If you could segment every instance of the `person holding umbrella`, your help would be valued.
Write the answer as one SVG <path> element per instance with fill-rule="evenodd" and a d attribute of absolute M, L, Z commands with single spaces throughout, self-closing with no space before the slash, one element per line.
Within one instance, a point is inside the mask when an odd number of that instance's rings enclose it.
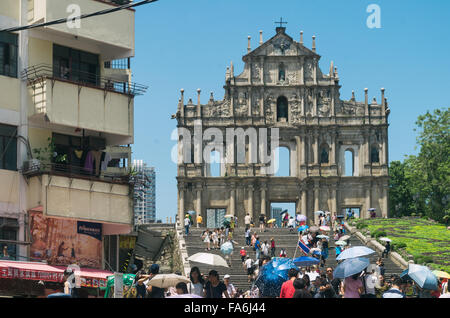
<path fill-rule="evenodd" d="M 390 244 L 390 241 L 386 241 L 385 249 L 382 253 L 382 258 L 385 258 L 386 255 L 386 258 L 389 253 L 391 248 Z"/>
<path fill-rule="evenodd" d="M 360 276 L 361 274 L 362 273 L 357 273 L 353 275 L 344 279 L 343 289 L 342 291 L 344 295 L 344 298 L 360 298 L 360 296 L 363 292 L 363 284 Z"/>

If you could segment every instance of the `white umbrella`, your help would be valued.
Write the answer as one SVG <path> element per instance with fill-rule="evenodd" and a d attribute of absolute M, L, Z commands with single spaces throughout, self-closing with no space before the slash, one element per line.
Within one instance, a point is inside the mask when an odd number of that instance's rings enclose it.
<path fill-rule="evenodd" d="M 392 240 L 388 238 L 384 237 L 379 239 L 380 241 L 391 242 Z"/>
<path fill-rule="evenodd" d="M 228 214 L 223 217 L 227 218 L 231 218 L 235 216 L 234 215 Z"/>
<path fill-rule="evenodd" d="M 166 288 L 176 286 L 176 285 L 181 282 L 188 283 L 192 282 L 187 278 L 186 277 L 175 274 L 159 274 L 155 276 L 149 281 L 149 285 L 161 288 Z"/>
<path fill-rule="evenodd" d="M 351 238 L 351 236 L 347 235 L 345 235 L 339 238 L 340 241 L 345 241 Z"/>
<path fill-rule="evenodd" d="M 330 227 L 328 226 L 320 226 L 320 228 L 319 229 L 323 231 L 330 231 Z"/>
<path fill-rule="evenodd" d="M 344 246 L 348 244 L 344 241 L 337 241 L 336 240 L 335 245 L 339 245 Z"/>
<path fill-rule="evenodd" d="M 325 235 L 319 235 L 316 237 L 320 238 L 324 238 L 329 239 L 329 236 Z"/>
<path fill-rule="evenodd" d="M 320 214 L 324 214 L 324 212 L 322 211 L 317 211 L 313 213 L 319 215 Z"/>
<path fill-rule="evenodd" d="M 219 255 L 208 253 L 196 253 L 188 258 L 189 261 L 206 264 L 216 266 L 220 266 L 229 267 L 226 261 Z"/>

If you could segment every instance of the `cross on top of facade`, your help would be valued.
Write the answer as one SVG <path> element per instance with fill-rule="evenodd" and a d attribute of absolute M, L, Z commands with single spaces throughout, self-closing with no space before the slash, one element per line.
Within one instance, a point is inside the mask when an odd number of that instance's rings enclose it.
<path fill-rule="evenodd" d="M 283 24 L 287 24 L 289 22 L 283 22 L 282 17 L 280 17 L 280 21 L 279 22 L 275 22 L 275 24 L 279 24 L 279 27 L 283 27 Z"/>

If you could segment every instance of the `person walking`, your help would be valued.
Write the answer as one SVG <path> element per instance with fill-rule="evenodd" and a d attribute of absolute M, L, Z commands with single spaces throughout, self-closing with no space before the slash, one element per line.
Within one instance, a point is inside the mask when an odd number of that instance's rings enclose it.
<path fill-rule="evenodd" d="M 260 259 L 261 249 L 261 244 L 259 240 L 259 238 L 260 237 L 256 236 L 256 239 L 254 247 L 256 254 L 256 259 L 258 260 Z"/>
<path fill-rule="evenodd" d="M 203 278 L 198 267 L 193 267 L 190 272 L 190 278 L 191 282 L 188 285 L 189 293 L 192 294 L 197 295 L 202 297 L 204 293 L 204 287 L 205 283 Z"/>
<path fill-rule="evenodd" d="M 206 298 L 222 298 L 223 293 L 224 294 L 226 299 L 227 298 L 231 298 L 230 297 L 228 293 L 226 285 L 222 282 L 220 280 L 219 273 L 215 270 L 211 270 L 208 276 L 208 280 L 205 285 L 205 289 L 204 296 Z"/>
<path fill-rule="evenodd" d="M 391 248 L 389 240 L 388 242 L 387 240 L 384 251 L 382 253 L 382 258 L 383 258 L 387 257 L 389 253 Z"/>
<path fill-rule="evenodd" d="M 262 247 L 262 252 L 263 256 L 268 256 L 269 254 L 269 246 L 267 241 L 264 241 L 264 243 Z"/>
<path fill-rule="evenodd" d="M 360 296 L 363 298 L 376 298 L 376 292 L 375 287 L 378 283 L 378 278 L 375 272 L 375 268 L 370 271 L 367 268 L 366 271 L 363 277 L 362 276 L 364 288 L 364 294 Z"/>
<path fill-rule="evenodd" d="M 328 242 L 326 238 L 323 238 L 322 242 L 321 261 L 321 267 L 324 267 L 328 258 L 329 251 L 329 247 Z"/>
<path fill-rule="evenodd" d="M 244 218 L 245 227 L 248 228 L 252 227 L 251 226 L 251 217 L 248 212 Z"/>
<path fill-rule="evenodd" d="M 244 247 L 242 247 L 240 251 L 241 259 L 242 263 L 244 263 L 247 256 L 247 252 L 246 252 Z"/>
<path fill-rule="evenodd" d="M 230 299 L 231 298 L 235 298 L 237 291 L 233 284 L 230 283 L 230 275 L 228 274 L 227 273 L 224 277 L 224 283 L 227 289 L 227 291 Z M 223 298 L 226 298 L 224 295 Z"/>
<path fill-rule="evenodd" d="M 295 289 L 293 285 L 294 280 L 297 278 L 298 274 L 298 270 L 294 268 L 291 268 L 288 273 L 288 281 L 284 282 L 282 285 L 280 294 L 280 298 L 293 298 L 294 292 L 295 294 Z"/>
<path fill-rule="evenodd" d="M 250 283 L 253 277 L 254 270 L 253 263 L 253 262 L 249 255 L 247 255 L 244 264 L 245 269 L 246 267 L 248 279 L 248 283 Z"/>
<path fill-rule="evenodd" d="M 393 278 L 391 288 L 385 292 L 383 293 L 382 298 L 405 298 L 405 294 L 401 291 L 402 280 L 399 276 L 395 275 Z"/>
<path fill-rule="evenodd" d="M 293 232 L 295 224 L 295 220 L 294 217 L 291 216 L 289 219 L 288 223 L 289 231 L 292 232 Z"/>
<path fill-rule="evenodd" d="M 203 219 L 201 215 L 199 215 L 201 214 L 197 215 L 196 224 L 197 222 L 196 227 L 198 228 L 202 226 Z"/>
<path fill-rule="evenodd" d="M 189 233 L 189 229 L 191 222 L 189 218 L 189 216 L 187 213 L 184 220 L 185 232 L 185 234 L 188 235 Z"/>
<path fill-rule="evenodd" d="M 261 214 L 259 218 L 260 224 L 260 233 L 267 231 L 265 229 L 265 215 L 263 214 Z"/>
<path fill-rule="evenodd" d="M 337 296 L 334 289 L 333 289 L 331 285 L 327 280 L 326 278 L 320 278 L 319 281 L 319 288 L 314 297 L 315 298 L 337 298 Z"/>
<path fill-rule="evenodd" d="M 360 298 L 360 296 L 363 291 L 363 285 L 362 281 L 360 277 L 361 273 L 358 273 L 344 279 L 343 290 L 344 298 Z"/>
<path fill-rule="evenodd" d="M 301 278 L 298 278 L 294 280 L 293 285 L 295 289 L 295 291 L 292 298 L 312 298 L 311 294 L 308 292 L 305 280 Z"/>
<path fill-rule="evenodd" d="M 245 231 L 245 235 L 246 245 L 249 246 L 251 245 L 251 233 L 250 226 L 249 226 L 247 227 L 246 227 Z"/>
<path fill-rule="evenodd" d="M 276 249 L 275 241 L 273 237 L 271 239 L 271 257 L 275 257 Z"/>
<path fill-rule="evenodd" d="M 210 249 L 210 241 L 211 243 L 210 237 L 210 233 L 212 233 L 208 230 L 210 229 L 205 229 L 207 230 L 203 232 L 202 237 L 203 241 L 206 245 L 206 250 L 209 251 Z"/>

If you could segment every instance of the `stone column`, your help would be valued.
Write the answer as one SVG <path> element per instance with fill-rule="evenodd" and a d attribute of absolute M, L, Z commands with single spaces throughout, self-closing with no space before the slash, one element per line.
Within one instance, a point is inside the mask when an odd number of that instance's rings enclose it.
<path fill-rule="evenodd" d="M 319 152 L 318 145 L 319 133 L 316 129 L 314 132 L 314 149 L 313 147 L 314 155 L 314 163 L 315 165 L 319 164 Z"/>
<path fill-rule="evenodd" d="M 250 185 L 248 188 L 248 204 L 247 213 L 249 213 L 250 217 L 253 218 L 253 201 L 254 189 L 253 185 Z"/>
<path fill-rule="evenodd" d="M 179 207 L 178 215 L 179 221 L 182 226 L 184 225 L 183 221 L 184 219 L 184 215 L 185 209 L 184 205 L 185 195 L 184 183 L 180 183 L 179 186 L 179 196 L 178 209 Z"/>
<path fill-rule="evenodd" d="M 295 136 L 296 144 L 296 148 L 297 154 L 296 152 L 297 164 L 297 177 L 301 176 L 300 175 L 301 153 L 303 152 L 302 149 L 301 145 L 300 136 Z"/>
<path fill-rule="evenodd" d="M 248 89 L 248 100 L 247 98 L 248 104 L 248 116 L 251 117 L 252 115 L 252 91 L 250 87 Z"/>
<path fill-rule="evenodd" d="M 261 88 L 260 97 L 261 95 L 260 102 L 260 116 L 263 117 L 264 117 L 264 92 L 263 88 Z"/>
<path fill-rule="evenodd" d="M 317 59 L 315 58 L 313 58 L 313 76 L 314 84 L 317 84 Z"/>
<path fill-rule="evenodd" d="M 369 161 L 370 156 L 369 141 L 369 131 L 365 130 L 363 132 L 364 143 L 363 147 L 363 151 L 364 165 L 369 165 L 370 163 L 370 159 Z"/>
<path fill-rule="evenodd" d="M 336 131 L 332 131 L 331 134 L 331 156 L 330 161 L 332 165 L 336 165 Z"/>
<path fill-rule="evenodd" d="M 383 219 L 388 217 L 388 187 L 387 185 L 383 185 L 382 188 L 382 211 L 381 211 Z"/>
<path fill-rule="evenodd" d="M 235 103 L 234 99 L 235 93 L 235 89 L 232 87 L 230 90 L 231 96 L 230 101 L 231 99 L 230 108 L 230 116 L 234 117 L 234 103 Z"/>
<path fill-rule="evenodd" d="M 307 164 L 306 163 L 306 158 L 305 153 L 306 155 L 305 145 L 305 141 L 306 137 L 303 133 L 302 136 L 300 138 L 300 163 L 303 165 Z"/>
<path fill-rule="evenodd" d="M 197 192 L 196 207 L 196 211 L 197 215 L 202 215 L 202 186 L 203 185 L 199 184 L 197 186 Z"/>
<path fill-rule="evenodd" d="M 318 116 L 317 97 L 317 91 L 315 87 L 313 89 L 313 116 Z"/>
<path fill-rule="evenodd" d="M 306 189 L 303 189 L 301 193 L 301 207 L 302 205 L 301 211 L 303 215 L 307 216 L 307 193 Z"/>
<path fill-rule="evenodd" d="M 365 201 L 366 208 L 364 211 L 360 211 L 362 212 L 362 218 L 368 218 L 368 209 L 372 208 L 371 207 L 371 191 L 372 189 L 371 182 L 369 182 L 365 192 L 366 192 L 366 196 Z"/>
<path fill-rule="evenodd" d="M 266 189 L 267 191 L 266 185 L 262 185 L 261 188 L 261 214 L 266 214 Z"/>
<path fill-rule="evenodd" d="M 231 215 L 235 215 L 235 210 L 236 192 L 236 188 L 234 184 L 231 185 L 230 196 L 229 204 L 230 206 L 230 213 Z"/>
<path fill-rule="evenodd" d="M 300 85 L 304 85 L 304 56 L 301 56 L 300 61 Z"/>
<path fill-rule="evenodd" d="M 331 188 L 331 212 L 337 214 L 337 187 L 334 185 L 332 185 Z"/>
<path fill-rule="evenodd" d="M 314 188 L 314 212 L 319 210 L 319 202 L 320 192 L 318 183 L 315 183 Z"/>

